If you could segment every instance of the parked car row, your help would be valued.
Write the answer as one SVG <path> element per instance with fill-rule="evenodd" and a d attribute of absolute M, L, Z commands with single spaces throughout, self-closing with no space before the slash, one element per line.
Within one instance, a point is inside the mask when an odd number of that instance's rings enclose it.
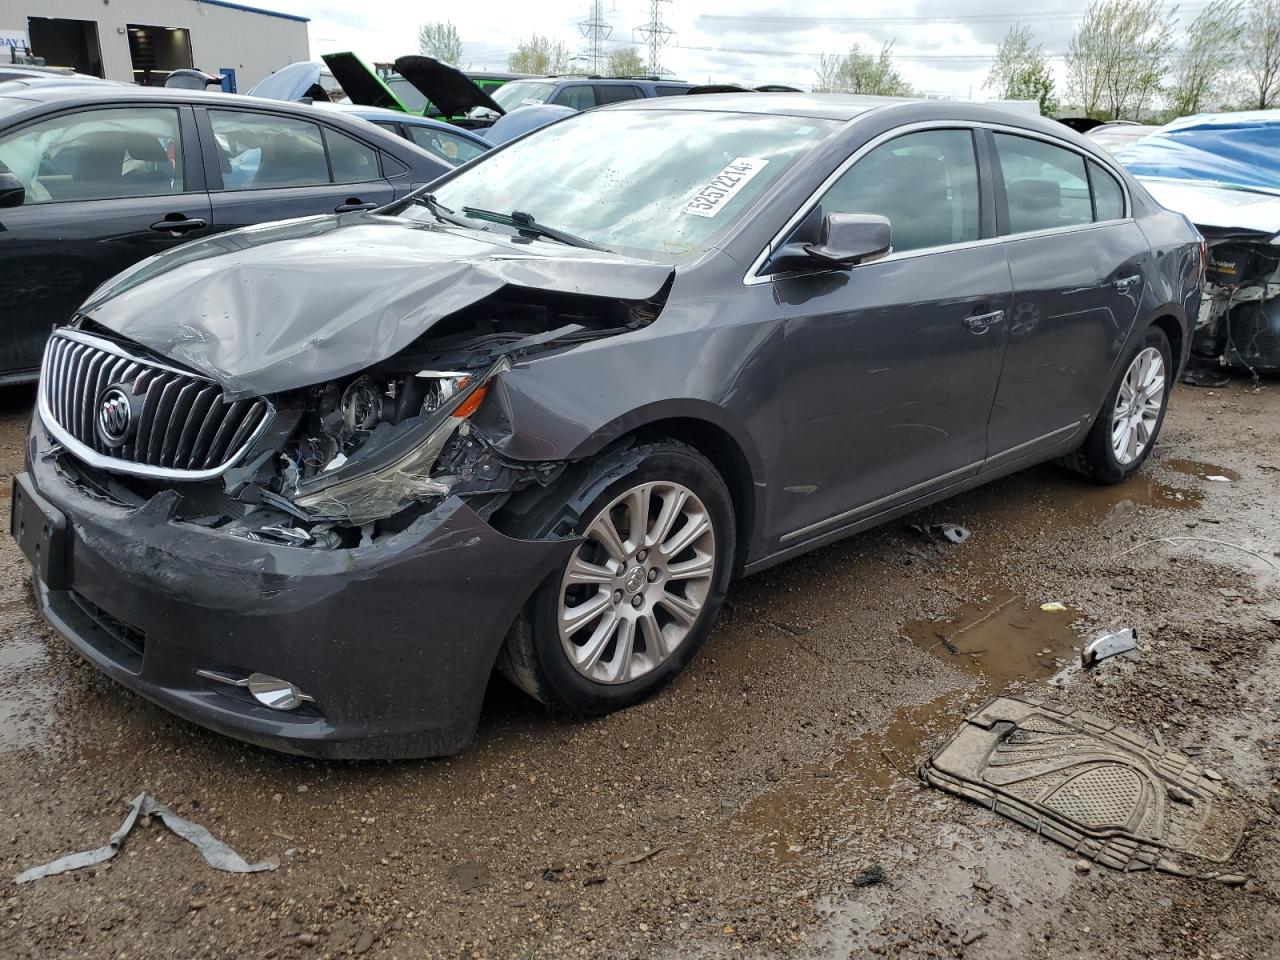
<path fill-rule="evenodd" d="M 122 98 L 67 87 L 0 96 L 0 154 L 11 204 L 0 209 L 6 287 L 26 331 L 10 367 L 31 363 L 51 321 L 24 471 L 13 482 L 12 530 L 32 566 L 40 610 L 83 657 L 127 687 L 196 723 L 272 748 L 328 757 L 423 756 L 458 751 L 471 736 L 494 669 L 554 710 L 583 716 L 627 706 L 661 689 L 699 650 L 734 577 L 749 574 L 1013 471 L 1056 458 L 1105 483 L 1138 471 L 1154 446 L 1201 298 L 1204 247 L 1187 219 L 1162 209 L 1113 156 L 1058 123 L 998 107 L 762 92 L 640 97 L 576 113 L 570 104 L 522 104 L 501 120 L 548 109 L 561 118 L 455 166 L 411 144 L 420 116 L 371 104 L 341 109 L 193 92 L 129 90 Z M 458 104 L 430 95 L 451 119 Z"/>
<path fill-rule="evenodd" d="M 441 124 L 420 132 L 415 119 L 397 115 L 394 131 L 343 111 L 193 91 L 100 84 L 50 84 L 0 94 L 0 303 L 5 304 L 3 336 L 0 340 L 0 382 L 33 378 L 52 323 L 66 320 L 97 285 L 135 262 L 191 240 L 248 225 L 296 217 L 376 208 L 406 195 L 483 149 L 464 131 Z"/>

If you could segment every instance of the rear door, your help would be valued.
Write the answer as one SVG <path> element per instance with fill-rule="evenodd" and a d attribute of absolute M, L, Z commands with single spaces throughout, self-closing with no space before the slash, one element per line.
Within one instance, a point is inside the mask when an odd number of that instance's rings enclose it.
<path fill-rule="evenodd" d="M 220 230 L 297 217 L 374 208 L 389 202 L 396 197 L 396 189 L 383 171 L 379 149 L 321 122 L 259 110 L 211 108 L 197 111 L 210 190 L 213 227 Z"/>
<path fill-rule="evenodd" d="M 1014 288 L 1005 364 L 990 423 L 992 465 L 1030 455 L 1068 440 L 1088 423 L 1099 408 L 1119 352 L 1137 317 L 1150 250 L 1145 237 L 1128 213 L 1124 192 L 1118 181 L 1096 161 L 1060 142 L 999 130 L 989 133 L 998 198 L 997 217 L 1001 233 L 1011 237 L 1005 244 Z"/>
<path fill-rule="evenodd" d="M 27 188 L 21 207 L 0 209 L 0 380 L 18 378 L 37 368 L 51 325 L 68 321 L 75 310 L 99 284 L 138 261 L 208 232 L 211 217 L 191 108 L 182 104 L 77 109 L 46 116 L 0 134 L 0 169 L 15 173 Z"/>

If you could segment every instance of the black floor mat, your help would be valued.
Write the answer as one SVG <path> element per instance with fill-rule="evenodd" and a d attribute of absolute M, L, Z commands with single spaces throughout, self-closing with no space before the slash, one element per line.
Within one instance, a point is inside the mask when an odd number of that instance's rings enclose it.
<path fill-rule="evenodd" d="M 1241 884 L 1245 878 L 1226 869 L 1243 837 L 1246 820 L 1238 798 L 1181 754 L 1150 742 L 1099 717 L 1079 711 L 1064 712 L 1017 699 L 1001 697 L 981 708 L 925 763 L 921 774 L 933 786 L 975 801 L 1107 867 L 1130 871 L 1152 869 L 1183 876 Z"/>

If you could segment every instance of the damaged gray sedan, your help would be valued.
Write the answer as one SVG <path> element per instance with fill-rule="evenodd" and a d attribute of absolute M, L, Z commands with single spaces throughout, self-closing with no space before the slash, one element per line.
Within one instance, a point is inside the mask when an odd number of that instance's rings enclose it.
<path fill-rule="evenodd" d="M 48 345 L 25 471 L 14 481 L 13 532 L 32 564 L 42 612 L 84 657 L 129 688 L 198 723 L 271 748 L 327 757 L 424 756 L 457 751 L 470 739 L 494 667 L 556 711 L 591 715 L 631 704 L 657 690 L 687 663 L 707 636 L 732 577 L 751 573 L 1003 474 L 1058 456 L 1105 482 L 1137 471 L 1153 446 L 1203 281 L 1200 239 L 1183 217 L 1160 210 L 1132 178 L 1086 141 L 1050 122 L 981 106 L 755 94 L 643 101 L 579 114 L 499 149 L 391 208 L 253 227 L 187 245 L 136 266 L 97 291 Z"/>

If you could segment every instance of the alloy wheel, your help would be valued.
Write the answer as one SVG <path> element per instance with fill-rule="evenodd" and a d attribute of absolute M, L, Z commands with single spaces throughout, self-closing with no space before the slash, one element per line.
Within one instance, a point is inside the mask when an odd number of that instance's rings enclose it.
<path fill-rule="evenodd" d="M 576 672 L 593 681 L 608 684 L 626 683 L 648 674 L 665 662 L 685 641 L 706 604 L 716 566 L 716 533 L 708 510 L 693 491 L 680 483 L 659 481 L 640 484 L 622 493 L 589 522 L 584 541 L 571 556 L 561 582 L 557 622 L 562 648 Z"/>
<path fill-rule="evenodd" d="M 1111 428 L 1112 447 L 1117 461 L 1122 467 L 1132 463 L 1140 457 L 1152 441 L 1165 400 L 1165 363 L 1161 351 L 1155 347 L 1146 347 L 1135 356 L 1122 380 L 1113 412 Z"/>

